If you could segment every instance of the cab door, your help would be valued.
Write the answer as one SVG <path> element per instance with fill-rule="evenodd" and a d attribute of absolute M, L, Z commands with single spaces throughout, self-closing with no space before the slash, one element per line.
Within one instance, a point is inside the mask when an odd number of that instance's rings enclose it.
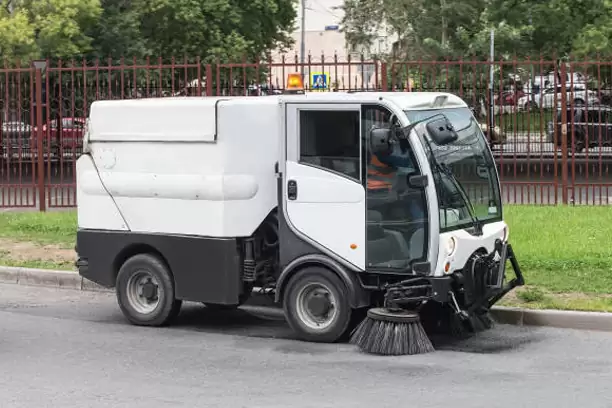
<path fill-rule="evenodd" d="M 340 262 L 359 270 L 365 270 L 366 197 L 364 188 L 361 156 L 362 148 L 360 115 L 361 109 L 359 104 L 286 103 L 286 119 L 285 142 L 284 148 L 285 166 L 283 179 L 283 198 L 286 220 L 291 230 L 303 240 Z"/>

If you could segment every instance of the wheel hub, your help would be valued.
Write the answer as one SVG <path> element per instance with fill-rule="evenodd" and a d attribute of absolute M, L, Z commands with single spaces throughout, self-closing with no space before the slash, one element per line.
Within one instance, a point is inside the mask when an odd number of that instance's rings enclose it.
<path fill-rule="evenodd" d="M 314 315 L 318 317 L 323 317 L 328 313 L 332 306 L 328 296 L 326 294 L 317 292 L 317 293 L 312 294 L 307 303 L 307 307 L 312 313 Z"/>
<path fill-rule="evenodd" d="M 147 271 L 140 271 L 131 276 L 127 284 L 127 296 L 130 304 L 138 313 L 147 314 L 152 313 L 157 307 L 160 301 L 160 289 L 159 284 L 155 277 Z"/>
<path fill-rule="evenodd" d="M 145 299 L 150 300 L 154 300 L 157 296 L 158 289 L 156 284 L 152 283 L 154 282 L 148 281 L 144 283 L 143 283 L 141 289 L 142 287 L 142 295 Z"/>
<path fill-rule="evenodd" d="M 337 316 L 338 312 L 335 299 L 330 289 L 324 285 L 319 283 L 310 283 L 301 289 L 297 296 L 296 312 L 300 320 L 307 326 L 312 329 L 319 330 L 323 330 L 333 323 Z"/>

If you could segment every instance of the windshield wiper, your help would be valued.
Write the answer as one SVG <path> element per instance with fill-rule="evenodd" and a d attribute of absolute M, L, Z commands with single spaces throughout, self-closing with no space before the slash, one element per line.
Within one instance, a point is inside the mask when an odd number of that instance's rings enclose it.
<path fill-rule="evenodd" d="M 463 198 L 465 203 L 468 208 L 468 213 L 471 219 L 474 229 L 477 234 L 482 234 L 482 223 L 476 215 L 474 207 L 472 202 L 468 194 L 463 187 L 447 164 L 441 164 L 434 158 L 434 160 L 439 169 L 445 173 L 453 182 L 453 183 Z"/>

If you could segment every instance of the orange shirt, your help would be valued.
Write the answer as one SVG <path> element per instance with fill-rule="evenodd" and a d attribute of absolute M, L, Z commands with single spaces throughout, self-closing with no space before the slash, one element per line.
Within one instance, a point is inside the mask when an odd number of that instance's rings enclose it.
<path fill-rule="evenodd" d="M 385 189 L 390 190 L 392 186 L 391 178 L 395 175 L 393 170 L 390 166 L 383 164 L 374 154 L 371 159 L 371 163 L 368 167 L 368 176 L 367 187 L 368 189 L 377 190 Z"/>

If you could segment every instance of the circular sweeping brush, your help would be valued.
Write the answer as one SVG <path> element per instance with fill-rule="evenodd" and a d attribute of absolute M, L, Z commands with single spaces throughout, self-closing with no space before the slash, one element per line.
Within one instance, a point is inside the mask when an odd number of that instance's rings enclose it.
<path fill-rule="evenodd" d="M 417 312 L 400 309 L 382 308 L 374 308 L 368 310 L 366 318 L 356 327 L 351 336 L 350 343 L 356 345 L 363 351 L 371 354 L 386 355 L 412 355 L 433 352 L 434 348 L 421 324 L 419 315 Z"/>

